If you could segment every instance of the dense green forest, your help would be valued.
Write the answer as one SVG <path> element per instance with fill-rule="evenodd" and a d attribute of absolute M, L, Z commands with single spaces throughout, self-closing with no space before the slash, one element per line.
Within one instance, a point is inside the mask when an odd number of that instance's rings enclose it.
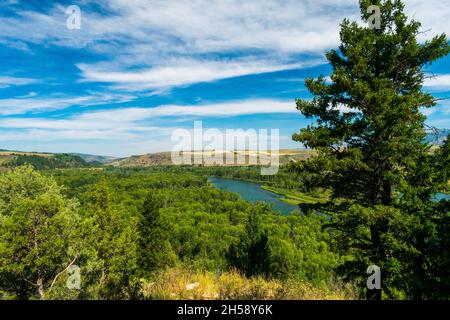
<path fill-rule="evenodd" d="M 28 167 L 20 167 L 0 177 L 2 220 L 0 235 L 0 277 L 4 296 L 22 298 L 136 298 L 142 296 L 142 288 L 162 270 L 173 267 L 201 272 L 207 271 L 221 273 L 230 270 L 238 270 L 248 278 L 258 276 L 268 279 L 303 282 L 330 292 L 343 286 L 335 276 L 334 269 L 346 258 L 330 250 L 330 234 L 322 229 L 323 218 L 294 213 L 287 216 L 276 214 L 265 204 L 251 204 L 242 200 L 235 194 L 218 190 L 208 184 L 206 175 L 178 168 L 177 172 L 163 172 L 161 168 L 142 170 L 62 170 L 39 173 Z M 54 278 L 72 262 L 82 270 L 82 290 L 68 290 L 65 286 L 68 274 Z"/>
<path fill-rule="evenodd" d="M 344 280 L 339 268 L 356 258 L 349 252 L 343 251 L 339 242 L 341 234 L 330 228 L 330 220 L 327 216 L 294 212 L 289 215 L 276 214 L 264 203 L 250 204 L 233 193 L 218 190 L 209 184 L 207 178 L 212 174 L 227 176 L 234 170 L 234 178 L 249 179 L 249 172 L 258 172 L 257 168 L 218 168 L 160 167 L 141 169 L 73 169 L 36 171 L 27 165 L 2 174 L 0 178 L 0 206 L 2 214 L 0 233 L 0 275 L 3 298 L 88 299 L 173 298 L 172 293 L 177 292 L 177 297 L 200 297 L 184 289 L 188 281 L 211 284 L 216 280 L 217 292 L 227 291 L 223 297 L 260 298 L 357 298 L 364 294 L 365 287 L 357 283 L 367 278 L 363 267 L 353 280 Z M 79 266 L 81 273 L 81 290 L 67 289 L 69 273 L 63 271 L 70 265 Z M 441 247 L 434 258 L 440 259 L 447 248 Z M 186 281 L 181 290 L 171 282 Z M 277 296 L 266 293 L 276 287 Z M 289 177 L 301 184 L 297 174 Z M 279 176 L 283 177 L 288 168 L 282 168 Z M 437 271 L 432 277 L 440 277 Z M 443 292 L 441 298 L 449 297 Z"/>

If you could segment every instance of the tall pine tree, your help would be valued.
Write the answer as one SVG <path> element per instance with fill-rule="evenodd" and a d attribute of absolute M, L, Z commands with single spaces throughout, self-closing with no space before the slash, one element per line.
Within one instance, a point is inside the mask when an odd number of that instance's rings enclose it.
<path fill-rule="evenodd" d="M 268 276 L 270 272 L 270 254 L 268 233 L 262 224 L 262 217 L 267 211 L 267 207 L 264 205 L 256 205 L 250 211 L 245 225 L 245 229 L 238 242 L 234 243 L 230 246 L 226 256 L 229 266 L 236 268 L 244 273 L 248 277 L 257 275 Z"/>
<path fill-rule="evenodd" d="M 389 297 L 423 297 L 413 293 L 424 277 L 414 266 L 421 254 L 421 246 L 415 234 L 420 229 L 427 235 L 436 225 L 425 227 L 434 220 L 428 217 L 434 215 L 429 208 L 422 208 L 421 213 L 414 211 L 407 197 L 420 186 L 412 185 L 413 176 L 424 160 L 430 158 L 430 146 L 425 143 L 425 117 L 419 109 L 433 107 L 437 102 L 430 94 L 423 91 L 422 86 L 425 79 L 424 67 L 449 53 L 450 49 L 445 35 L 436 36 L 432 40 L 421 43 L 417 40 L 421 26 L 419 22 L 407 19 L 402 1 L 379 1 L 360 0 L 362 19 L 367 21 L 372 13 L 368 9 L 370 5 L 377 5 L 381 12 L 381 24 L 379 29 L 359 25 L 346 19 L 341 25 L 339 50 L 330 50 L 326 56 L 332 68 L 329 82 L 324 76 L 306 80 L 306 86 L 313 96 L 313 100 L 297 100 L 297 109 L 308 118 L 317 118 L 316 123 L 293 135 L 293 139 L 319 151 L 319 155 L 296 167 L 300 171 L 306 170 L 312 174 L 316 185 L 333 190 L 332 199 L 329 203 L 310 206 L 304 210 L 316 209 L 332 214 L 332 225 L 336 231 L 338 247 L 353 256 L 341 269 L 342 273 L 351 278 L 359 279 L 365 287 L 366 270 L 369 265 L 375 264 L 381 268 L 383 282 L 382 286 L 383 294 Z M 428 178 L 432 180 L 432 171 L 423 172 Z"/>
<path fill-rule="evenodd" d="M 143 208 L 138 228 L 139 228 L 139 264 L 143 274 L 144 275 L 162 268 L 168 265 L 172 265 L 175 261 L 176 257 L 171 247 L 169 239 L 169 227 L 161 214 L 160 210 L 166 206 L 167 199 L 163 195 L 158 193 L 157 190 L 152 190 L 147 196 L 144 202 Z"/>

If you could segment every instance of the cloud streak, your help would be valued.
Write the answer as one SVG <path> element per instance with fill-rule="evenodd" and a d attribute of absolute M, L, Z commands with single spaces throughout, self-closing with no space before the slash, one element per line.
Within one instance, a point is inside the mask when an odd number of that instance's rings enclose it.
<path fill-rule="evenodd" d="M 125 146 L 119 150 L 110 150 L 110 154 L 125 156 L 127 151 L 135 153 L 139 149 L 145 152 L 154 151 L 170 150 L 171 143 L 170 136 L 173 130 L 180 128 L 180 126 L 170 126 L 168 121 L 163 119 L 169 118 L 178 120 L 183 117 L 207 118 L 212 117 L 229 117 L 254 114 L 281 114 L 298 113 L 295 107 L 295 101 L 258 99 L 241 101 L 201 105 L 163 105 L 151 108 L 135 107 L 85 112 L 66 119 L 32 118 L 16 118 L 11 117 L 0 119 L 0 127 L 2 131 L 0 142 L 24 141 L 40 143 L 53 141 L 58 142 L 62 141 L 66 144 L 82 141 L 88 146 L 94 142 L 99 145 L 100 150 L 105 154 L 109 154 L 101 146 L 106 144 L 119 146 Z M 164 127 L 160 127 L 159 123 L 165 123 Z M 130 149 L 133 144 L 135 149 Z M 156 145 L 160 146 L 155 150 Z"/>
<path fill-rule="evenodd" d="M 2 78 L 0 75 L 0 89 L 9 87 L 14 86 L 19 86 L 33 84 L 39 82 L 37 79 L 28 78 L 14 77 L 3 76 Z"/>
<path fill-rule="evenodd" d="M 54 130 L 67 129 L 87 130 L 96 129 L 127 129 L 135 131 L 144 131 L 150 128 L 138 124 L 145 120 L 159 121 L 155 118 L 168 117 L 178 118 L 182 116 L 207 117 L 228 117 L 255 114 L 298 113 L 294 101 L 271 100 L 265 99 L 250 100 L 202 105 L 163 105 L 155 107 L 136 107 L 122 108 L 92 112 L 86 112 L 67 119 L 27 118 L 10 118 L 0 119 L 0 127 L 5 128 L 13 128 L 56 129 Z"/>
<path fill-rule="evenodd" d="M 117 88 L 138 90 L 151 89 L 161 89 L 188 85 L 196 83 L 216 81 L 217 80 L 241 76 L 279 71 L 290 69 L 299 68 L 302 64 L 278 64 L 272 61 L 211 61 L 181 60 L 173 64 L 164 66 L 158 66 L 137 72 L 131 72 L 109 71 L 104 68 L 98 69 L 94 66 L 83 64 L 77 65 L 82 72 L 83 81 L 94 82 L 103 82 L 115 84 Z"/>
<path fill-rule="evenodd" d="M 250 0 L 246 1 L 236 0 L 225 1 L 217 0 L 174 1 L 166 0 L 108 0 L 97 2 L 87 0 L 80 4 L 82 12 L 82 30 L 68 30 L 65 26 L 66 21 L 65 6 L 57 3 L 41 13 L 17 7 L 16 16 L 0 16 L 0 42 L 11 44 L 10 38 L 28 48 L 27 43 L 48 44 L 72 48 L 81 48 L 103 55 L 105 60 L 94 63 L 79 62 L 83 80 L 112 83 L 114 89 L 135 91 L 186 85 L 245 75 L 276 71 L 300 67 L 292 62 L 295 55 L 306 53 L 321 56 L 325 50 L 336 47 L 339 41 L 338 26 L 344 17 L 359 21 L 359 10 L 357 0 L 326 1 L 322 0 Z M 423 22 L 424 29 L 432 28 L 432 32 L 421 35 L 425 39 L 435 33 L 446 32 L 450 34 L 450 26 L 447 22 L 450 18 L 450 12 L 444 2 L 435 0 L 429 1 L 410 0 L 406 5 L 407 12 L 416 19 Z M 218 56 L 231 52 L 237 57 L 234 61 Z M 102 7 L 102 14 L 92 8 Z"/>
<path fill-rule="evenodd" d="M 426 80 L 424 84 L 425 87 L 430 88 L 434 90 L 446 91 L 450 91 L 450 74 L 440 74 L 427 79 Z"/>
<path fill-rule="evenodd" d="M 15 115 L 29 113 L 39 113 L 63 109 L 74 106 L 91 106 L 105 104 L 113 102 L 116 103 L 129 101 L 133 99 L 132 96 L 120 94 L 96 93 L 92 93 L 91 95 L 79 96 L 61 96 L 57 95 L 43 96 L 39 96 L 35 93 L 32 93 L 27 96 L 3 99 L 0 99 L 0 115 L 6 116 L 9 115 Z"/>

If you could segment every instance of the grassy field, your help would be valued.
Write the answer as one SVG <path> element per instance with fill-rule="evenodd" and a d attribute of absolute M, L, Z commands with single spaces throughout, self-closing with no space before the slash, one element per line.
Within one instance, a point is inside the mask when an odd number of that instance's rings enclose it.
<path fill-rule="evenodd" d="M 329 198 L 329 192 L 325 192 L 322 197 L 317 197 L 303 193 L 298 191 L 294 191 L 280 188 L 272 187 L 263 185 L 262 188 L 266 190 L 284 196 L 279 200 L 292 204 L 297 205 L 301 203 L 313 203 L 326 202 Z"/>

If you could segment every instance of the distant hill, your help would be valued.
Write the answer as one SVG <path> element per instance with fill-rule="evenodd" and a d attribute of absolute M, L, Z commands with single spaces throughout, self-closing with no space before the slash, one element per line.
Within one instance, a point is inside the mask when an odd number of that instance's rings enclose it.
<path fill-rule="evenodd" d="M 8 168 L 9 167 L 15 167 L 27 164 L 31 165 L 37 169 L 41 170 L 44 169 L 72 168 L 88 167 L 90 165 L 81 158 L 73 155 L 65 154 L 40 154 L 18 153 L 0 153 L 0 166 Z"/>
<path fill-rule="evenodd" d="M 75 167 L 98 166 L 111 162 L 118 159 L 114 157 L 77 153 L 57 153 L 35 152 L 28 152 L 12 150 L 0 149 L 0 166 L 7 166 L 5 165 L 14 166 L 19 165 L 25 162 L 38 166 L 51 167 Z"/>
<path fill-rule="evenodd" d="M 136 155 L 124 158 L 117 158 L 109 156 L 102 156 L 78 153 L 62 154 L 31 152 L 13 151 L 0 149 L 0 169 L 5 168 L 18 166 L 24 164 L 30 164 L 39 169 L 72 168 L 91 167 L 107 165 L 118 167 L 145 167 L 161 165 L 173 165 L 170 152 L 151 153 L 142 155 Z M 285 164 L 292 161 L 301 161 L 313 156 L 316 152 L 312 150 L 296 149 L 281 149 L 279 153 L 280 164 Z M 436 130 L 429 130 L 427 134 L 426 141 L 437 146 L 443 142 L 450 133 L 450 129 L 440 129 Z M 246 160 L 246 166 L 250 163 L 249 159 L 257 156 L 256 152 L 252 151 L 234 151 L 234 156 L 243 155 Z M 230 154 L 230 151 L 221 151 L 223 159 Z M 197 151 L 191 151 L 190 154 L 192 160 Z"/>
<path fill-rule="evenodd" d="M 0 150 L 0 168 L 10 168 L 28 164 L 40 170 L 45 169 L 72 168 L 88 167 L 92 166 L 81 157 L 69 154 L 57 154 L 43 153 L 23 152 Z"/>
<path fill-rule="evenodd" d="M 117 167 L 144 167 L 160 165 L 173 165 L 171 157 L 171 152 L 161 152 L 159 153 L 153 153 L 142 155 L 137 155 L 116 160 L 108 164 Z M 293 161 L 299 161 L 304 160 L 312 156 L 316 152 L 311 150 L 291 149 L 293 150 L 284 149 L 279 151 L 279 155 L 280 164 L 284 164 Z M 257 153 L 254 151 L 234 151 L 234 155 L 236 156 L 240 155 L 245 157 L 246 161 L 244 165 L 248 165 L 252 162 L 248 160 L 257 157 Z M 232 151 L 219 151 L 223 158 L 232 153 Z M 193 164 L 193 157 L 200 152 L 197 151 L 191 151 L 189 152 Z"/>
<path fill-rule="evenodd" d="M 450 133 L 450 129 L 438 129 L 436 130 L 428 130 L 427 136 L 426 139 L 427 142 L 433 144 L 438 145 L 442 144 L 447 137 Z"/>
<path fill-rule="evenodd" d="M 118 159 L 109 163 L 109 165 L 117 167 L 142 167 L 158 165 L 172 165 L 171 156 L 171 152 L 162 152 L 160 153 L 156 153 L 140 155 L 136 155 L 129 157 Z"/>
<path fill-rule="evenodd" d="M 160 165 L 173 165 L 171 158 L 171 152 L 162 152 L 158 153 L 152 153 L 141 155 L 136 155 L 129 157 L 114 160 L 108 163 L 108 165 L 119 167 L 144 167 Z M 317 151 L 301 149 L 281 149 L 279 153 L 280 164 L 285 164 L 291 161 L 302 161 L 316 154 Z M 427 134 L 426 141 L 437 146 L 443 142 L 450 133 L 450 129 L 439 129 L 441 130 L 431 131 Z M 252 151 L 234 151 L 235 155 L 243 155 L 247 158 L 245 166 L 249 164 L 249 157 L 256 157 L 256 152 Z M 189 151 L 193 164 L 193 156 L 199 152 L 194 151 Z M 221 151 L 223 157 L 225 158 L 230 151 Z"/>
<path fill-rule="evenodd" d="M 103 164 L 112 162 L 116 160 L 117 160 L 117 158 L 110 156 L 103 156 L 87 154 L 77 153 L 71 153 L 69 154 L 77 156 L 89 163 L 94 162 L 102 163 Z"/>

